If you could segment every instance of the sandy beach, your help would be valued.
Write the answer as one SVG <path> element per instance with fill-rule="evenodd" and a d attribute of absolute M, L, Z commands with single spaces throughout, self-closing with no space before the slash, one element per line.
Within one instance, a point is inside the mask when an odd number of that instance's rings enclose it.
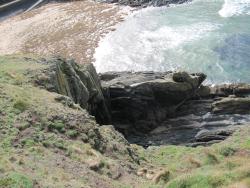
<path fill-rule="evenodd" d="M 110 31 L 115 30 L 114 25 L 123 20 L 126 14 L 124 7 L 119 7 L 115 5 L 94 2 L 87 0 L 78 1 L 63 3 L 50 3 L 39 8 L 33 10 L 29 12 L 23 13 L 0 22 L 0 44 L 1 42 L 0 51 L 0 55 L 20 53 L 30 53 L 43 56 L 60 55 L 69 58 L 74 58 L 80 63 L 88 63 L 93 61 L 93 53 L 100 39 L 101 38 Z"/>

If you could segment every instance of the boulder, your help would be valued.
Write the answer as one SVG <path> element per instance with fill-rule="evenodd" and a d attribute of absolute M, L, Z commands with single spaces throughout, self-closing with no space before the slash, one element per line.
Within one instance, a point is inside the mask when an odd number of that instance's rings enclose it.
<path fill-rule="evenodd" d="M 99 78 L 93 65 L 91 64 L 83 64 L 79 65 L 73 60 L 68 60 L 61 58 L 57 57 L 53 58 L 47 62 L 48 68 L 41 73 L 37 75 L 36 84 L 47 89 L 47 90 L 55 92 L 70 97 L 75 103 L 80 105 L 83 109 L 87 109 L 89 113 L 95 117 L 98 123 L 103 124 L 108 124 L 111 122 L 111 118 L 109 110 L 102 92 L 102 89 L 100 83 Z M 45 74 L 47 76 L 41 76 Z"/>
<path fill-rule="evenodd" d="M 197 133 L 195 137 L 195 141 L 200 142 L 207 142 L 217 140 L 223 140 L 227 138 L 229 136 L 234 132 L 234 129 L 226 128 L 228 129 L 222 129 L 208 130 L 204 129 Z"/>
<path fill-rule="evenodd" d="M 171 4 L 180 4 L 188 1 L 190 0 L 98 0 L 102 2 L 112 3 L 116 3 L 128 6 L 135 7 L 139 7 L 156 6 L 156 7 L 163 6 L 169 6 Z"/>
<path fill-rule="evenodd" d="M 180 106 L 183 102 L 192 97 L 205 79 L 207 77 L 203 74 L 190 74 L 183 72 L 174 73 L 170 72 L 161 73 L 157 72 L 126 72 L 114 73 L 110 72 L 100 76 L 102 80 L 102 86 L 106 97 L 109 102 L 114 125 L 118 124 L 127 125 L 127 129 L 132 128 L 141 132 L 147 132 L 158 126 L 158 122 L 162 121 L 175 113 L 176 108 Z"/>
<path fill-rule="evenodd" d="M 212 109 L 213 113 L 218 114 L 250 114 L 250 97 L 228 97 L 224 98 L 220 99 L 222 100 L 215 101 L 212 105 Z"/>

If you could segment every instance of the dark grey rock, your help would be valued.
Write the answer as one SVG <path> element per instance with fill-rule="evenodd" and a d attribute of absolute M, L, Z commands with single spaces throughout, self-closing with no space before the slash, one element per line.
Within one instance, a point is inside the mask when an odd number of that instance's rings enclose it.
<path fill-rule="evenodd" d="M 210 88 L 210 95 L 213 96 L 217 96 L 226 97 L 230 95 L 235 95 L 239 97 L 249 96 L 250 94 L 250 84 L 244 83 L 240 83 L 236 84 L 228 84 L 218 85 L 211 87 Z"/>
<path fill-rule="evenodd" d="M 206 77 L 204 74 L 189 74 L 185 72 L 110 72 L 97 75 L 95 69 L 92 64 L 77 65 L 73 60 L 66 60 L 59 58 L 55 58 L 50 61 L 44 61 L 49 68 L 39 73 L 34 83 L 48 90 L 62 94 L 54 99 L 72 108 L 83 108 L 96 118 L 99 123 L 104 124 L 111 122 L 112 116 L 112 123 L 116 129 L 123 133 L 130 143 L 135 143 L 147 147 L 151 145 L 174 144 L 193 146 L 201 145 L 205 146 L 222 141 L 232 134 L 236 127 L 250 121 L 250 104 L 250 88 L 249 84 L 237 84 L 214 86 L 215 87 L 201 85 Z M 83 141 L 95 134 L 92 131 L 79 135 Z M 91 140 L 93 146 L 99 148 L 98 139 Z M 106 149 L 112 156 L 113 145 L 109 145 Z M 105 134 L 107 130 L 104 125 L 100 134 Z M 111 143 L 112 137 L 107 142 Z M 72 118 L 71 124 L 75 122 Z"/>
<path fill-rule="evenodd" d="M 163 6 L 169 6 L 171 4 L 180 4 L 191 0 L 100 0 L 98 1 L 109 3 L 115 3 L 123 5 L 125 5 L 133 7 L 139 7 L 156 6 L 156 7 Z"/>
<path fill-rule="evenodd" d="M 229 129 L 229 128 L 227 129 L 222 129 L 212 130 L 208 130 L 204 129 L 199 132 L 195 135 L 195 140 L 198 142 L 208 142 L 214 140 L 223 140 L 227 138 L 229 136 L 236 130 L 232 129 Z"/>
<path fill-rule="evenodd" d="M 91 64 L 85 64 L 81 65 L 77 64 L 74 60 L 68 60 L 61 58 L 57 57 L 52 59 L 48 61 L 48 68 L 42 73 L 38 74 L 35 83 L 40 86 L 50 91 L 56 92 L 62 95 L 70 97 L 75 103 L 80 105 L 83 109 L 87 109 L 91 115 L 95 116 L 98 123 L 104 124 L 108 124 L 111 122 L 111 118 L 109 110 L 102 92 L 102 89 L 100 83 L 99 78 L 93 65 Z"/>
<path fill-rule="evenodd" d="M 239 97 L 227 97 L 222 99 L 218 101 L 217 101 L 212 104 L 213 109 L 213 113 L 220 114 L 250 114 L 250 97 L 241 98 Z"/>
<path fill-rule="evenodd" d="M 102 77 L 102 85 L 106 94 L 107 99 L 110 103 L 110 107 L 114 125 L 118 124 L 129 125 L 128 128 L 134 127 L 133 128 L 142 132 L 147 132 L 158 126 L 158 124 L 170 116 L 175 113 L 177 107 L 189 98 L 193 97 L 196 91 L 204 80 L 206 76 L 203 74 L 189 74 L 185 72 L 172 73 L 170 72 L 163 73 L 151 72 L 140 72 L 134 73 L 130 72 L 112 73 L 105 73 Z"/>

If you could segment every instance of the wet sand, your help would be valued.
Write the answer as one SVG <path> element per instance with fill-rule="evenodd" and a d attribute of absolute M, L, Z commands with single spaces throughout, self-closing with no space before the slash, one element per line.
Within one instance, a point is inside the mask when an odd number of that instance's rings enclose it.
<path fill-rule="evenodd" d="M 123 20 L 126 14 L 125 7 L 119 7 L 115 5 L 94 2 L 87 0 L 79 1 L 64 3 L 50 3 L 32 11 L 15 16 L 0 22 L 0 55 L 20 53 L 28 53 L 37 54 L 43 56 L 60 55 L 69 58 L 74 58 L 80 63 L 89 63 L 93 61 L 93 53 L 98 44 L 99 40 L 110 31 L 114 30 L 114 25 Z"/>

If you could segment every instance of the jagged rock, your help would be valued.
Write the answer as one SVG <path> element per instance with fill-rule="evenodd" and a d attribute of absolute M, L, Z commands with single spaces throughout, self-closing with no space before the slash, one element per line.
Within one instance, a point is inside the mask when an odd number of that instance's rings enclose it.
<path fill-rule="evenodd" d="M 208 130 L 205 130 L 207 129 L 202 130 L 196 134 L 195 139 L 196 141 L 201 142 L 207 142 L 215 140 L 223 140 L 227 138 L 229 136 L 234 132 L 234 129 L 227 128 L 227 129 Z"/>
<path fill-rule="evenodd" d="M 203 145 L 211 144 L 225 139 L 229 134 L 223 134 L 222 131 L 228 131 L 228 127 L 239 125 L 243 122 L 249 121 L 247 117 L 240 115 L 236 117 L 236 114 L 245 114 L 250 113 L 250 104 L 249 100 L 250 88 L 250 84 L 237 84 L 214 86 L 204 86 L 200 84 L 207 78 L 204 74 L 189 74 L 185 72 L 110 72 L 102 74 L 98 76 L 92 64 L 77 65 L 73 60 L 66 60 L 59 58 L 55 58 L 50 61 L 45 61 L 48 68 L 38 74 L 36 84 L 54 92 L 61 93 L 55 99 L 66 106 L 82 110 L 85 108 L 92 116 L 93 114 L 99 123 L 109 123 L 112 117 L 115 128 L 121 131 L 131 143 L 136 143 L 144 146 L 164 144 L 190 144 L 190 146 Z M 136 157 L 130 149 L 129 144 L 122 135 L 118 134 L 113 127 L 108 127 L 104 126 L 97 129 L 79 129 L 80 134 L 75 137 L 85 142 L 89 142 L 92 146 L 100 151 L 105 151 L 110 157 L 114 153 L 128 156 L 136 162 Z M 200 131 L 205 129 L 209 129 L 209 131 Z M 98 80 L 101 79 L 102 86 Z M 229 116 L 224 114 L 234 114 Z M 75 104 L 79 104 L 81 108 Z M 73 119 L 71 124 L 74 124 Z"/>
<path fill-rule="evenodd" d="M 198 142 L 194 142 L 186 144 L 186 146 L 190 147 L 205 146 L 210 146 L 210 145 L 218 143 L 222 141 L 223 140 L 210 140 L 212 141 Z"/>
<path fill-rule="evenodd" d="M 88 165 L 91 170 L 96 171 L 101 170 L 99 169 L 103 167 L 103 164 L 101 160 L 99 159 L 94 159 L 96 160 L 93 159 L 88 161 Z"/>
<path fill-rule="evenodd" d="M 143 132 L 148 132 L 159 125 L 157 124 L 173 114 L 178 106 L 179 106 L 186 100 L 194 96 L 194 94 L 206 77 L 204 74 L 193 74 L 191 75 L 184 72 L 173 73 L 169 72 L 162 73 L 154 72 L 139 72 L 135 73 L 129 72 L 112 73 L 113 72 L 101 75 L 105 95 L 110 104 L 111 111 L 114 125 L 118 124 L 127 125 L 126 129 L 134 128 Z"/>
<path fill-rule="evenodd" d="M 78 104 L 77 106 L 72 99 L 72 98 L 69 97 L 64 95 L 59 95 L 55 97 L 55 100 L 63 104 L 64 105 L 69 107 L 75 109 L 81 110 L 81 108 Z"/>
<path fill-rule="evenodd" d="M 48 63 L 49 67 L 42 73 L 38 75 L 35 83 L 51 91 L 70 97 L 74 102 L 74 103 L 78 104 L 83 108 L 88 110 L 91 115 L 95 116 L 98 123 L 103 123 L 107 124 L 111 122 L 110 112 L 104 98 L 101 87 L 100 83 L 99 78 L 93 65 L 91 64 L 86 64 L 80 65 L 74 62 L 74 60 L 67 60 L 60 58 L 53 58 Z"/>
<path fill-rule="evenodd" d="M 139 158 L 131 148 L 128 142 L 121 133 L 117 132 L 112 125 L 102 125 L 104 126 L 100 126 L 99 130 L 100 134 L 102 137 L 102 142 L 105 143 L 105 152 L 108 156 L 117 157 L 118 155 L 123 156 L 123 157 L 128 156 L 127 160 L 139 163 Z"/>
<path fill-rule="evenodd" d="M 139 7 L 154 6 L 158 6 L 156 7 L 163 6 L 167 6 L 171 4 L 180 4 L 185 2 L 189 0 L 98 0 L 102 2 L 112 3 L 116 3 L 133 7 Z"/>
<path fill-rule="evenodd" d="M 250 95 L 250 84 L 242 83 L 238 83 L 240 84 L 227 84 L 219 85 L 211 87 L 210 88 L 210 95 L 215 96 L 217 96 L 226 97 L 230 95 L 243 96 Z"/>
<path fill-rule="evenodd" d="M 210 97 L 211 93 L 211 88 L 208 86 L 202 86 L 204 85 L 200 86 L 201 87 L 197 90 L 196 95 L 197 98 L 205 98 Z"/>
<path fill-rule="evenodd" d="M 212 105 L 213 109 L 213 113 L 220 114 L 250 114 L 250 97 L 241 98 L 237 97 L 227 97 L 215 102 Z"/>

